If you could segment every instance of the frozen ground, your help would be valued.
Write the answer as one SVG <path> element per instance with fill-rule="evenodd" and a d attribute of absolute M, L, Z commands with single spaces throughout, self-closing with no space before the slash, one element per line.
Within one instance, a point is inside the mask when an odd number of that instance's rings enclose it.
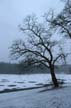
<path fill-rule="evenodd" d="M 40 74 L 26 75 L 2 75 L 1 73 L 0 78 L 0 93 L 2 91 L 14 89 L 22 89 L 26 88 L 35 87 L 44 86 L 42 85 L 47 84 L 51 83 L 51 78 L 50 74 Z M 65 85 L 71 85 L 71 75 L 67 74 L 59 74 L 58 73 L 57 78 L 63 80 L 65 83 Z"/>
<path fill-rule="evenodd" d="M 23 91 L 8 93 L 4 94 L 0 94 L 0 108 L 71 108 L 71 87 L 65 87 L 63 88 L 56 89 L 50 90 L 44 90 L 47 88 L 39 89 L 31 90 L 27 91 Z"/>
<path fill-rule="evenodd" d="M 49 83 L 50 79 L 50 75 L 44 74 L 34 74 L 32 75 L 0 75 L 0 91 L 2 91 L 8 89 L 14 89 L 14 88 L 18 89 L 27 88 L 41 86 L 44 84 Z"/>
<path fill-rule="evenodd" d="M 48 86 L 41 88 L 25 91 L 21 91 L 8 93 L 0 94 L 0 108 L 71 108 L 71 75 L 61 74 L 60 76 L 58 73 L 57 78 L 62 80 L 66 83 L 65 84 L 63 87 L 56 89 L 48 88 Z M 2 90 L 17 88 L 15 89 L 26 88 L 41 86 L 48 83 L 48 85 L 51 81 L 51 78 L 49 74 L 37 74 L 39 75 L 35 74 L 37 75 L 0 75 L 0 91 L 4 91 Z"/>

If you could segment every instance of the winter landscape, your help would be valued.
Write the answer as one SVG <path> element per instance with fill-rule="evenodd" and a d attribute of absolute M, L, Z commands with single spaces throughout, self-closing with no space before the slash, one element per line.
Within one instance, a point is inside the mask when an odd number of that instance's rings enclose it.
<path fill-rule="evenodd" d="M 71 108 L 71 0 L 0 0 L 0 108 Z"/>

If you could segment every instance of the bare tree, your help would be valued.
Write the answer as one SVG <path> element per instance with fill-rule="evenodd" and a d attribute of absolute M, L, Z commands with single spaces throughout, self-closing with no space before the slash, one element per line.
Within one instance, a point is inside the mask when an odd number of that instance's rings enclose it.
<path fill-rule="evenodd" d="M 66 4 L 65 2 L 65 6 L 61 13 L 59 14 L 55 17 L 55 16 L 52 11 L 51 18 L 52 19 L 48 19 L 48 14 L 46 17 L 47 22 L 50 22 L 50 24 L 52 27 L 53 28 L 56 30 L 54 31 L 58 30 L 59 32 L 60 33 L 67 37 L 69 37 L 71 40 L 71 0 L 65 0 Z"/>
<path fill-rule="evenodd" d="M 52 31 L 48 28 L 47 24 L 43 22 L 44 23 L 39 23 L 38 19 L 33 15 L 34 16 L 27 16 L 24 20 L 23 25 L 20 26 L 20 29 L 26 37 L 26 40 L 18 40 L 14 41 L 11 47 L 11 56 L 15 58 L 15 59 L 19 59 L 20 58 L 24 60 L 26 63 L 26 61 L 30 61 L 30 64 L 42 64 L 46 66 L 46 67 L 50 69 L 51 76 L 54 86 L 57 87 L 59 86 L 55 73 L 54 68 L 55 68 L 55 64 L 58 60 L 62 59 L 63 60 L 65 59 L 65 55 L 62 52 L 57 41 L 53 41 L 52 38 Z"/>

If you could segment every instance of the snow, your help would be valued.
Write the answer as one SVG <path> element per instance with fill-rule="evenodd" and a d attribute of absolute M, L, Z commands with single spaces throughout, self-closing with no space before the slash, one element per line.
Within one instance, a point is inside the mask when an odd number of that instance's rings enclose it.
<path fill-rule="evenodd" d="M 44 90 L 42 89 L 38 89 L 26 91 L 15 92 L 13 93 L 0 94 L 0 108 L 71 108 L 71 87 L 65 87 L 67 88 L 63 88 L 51 90 L 47 91 L 49 90 L 47 90 L 43 92 L 40 92 Z"/>
<path fill-rule="evenodd" d="M 46 74 L 40 74 L 26 75 L 2 75 L 4 74 L 0 75 L 0 91 L 5 90 L 3 89 L 8 89 L 17 88 L 17 89 L 21 88 L 25 88 L 34 87 L 38 86 L 38 83 L 40 85 L 44 84 L 49 83 L 50 79 L 50 75 Z"/>
<path fill-rule="evenodd" d="M 38 74 L 24 75 L 7 75 L 1 74 L 0 77 L 0 91 L 2 91 L 6 89 L 22 89 L 26 88 L 35 87 L 42 86 L 42 85 L 51 83 L 51 78 L 50 74 Z M 69 86 L 70 84 L 71 86 L 71 75 L 69 74 L 57 74 L 57 76 L 56 74 L 57 78 L 62 80 L 66 83 L 64 84 Z"/>
<path fill-rule="evenodd" d="M 65 86 L 62 87 L 57 89 L 48 89 L 48 87 L 38 88 L 39 89 L 30 90 L 26 91 L 28 90 L 23 91 L 13 92 L 8 93 L 0 94 L 0 108 L 71 108 L 71 75 L 69 74 L 56 74 L 57 78 L 63 80 L 65 82 Z M 42 86 L 42 84 L 46 84 L 51 82 L 51 78 L 50 74 L 34 74 L 32 75 L 0 75 L 0 91 L 5 90 L 3 89 L 7 89 L 18 88 L 16 89 L 23 88 L 27 88 L 39 86 Z"/>

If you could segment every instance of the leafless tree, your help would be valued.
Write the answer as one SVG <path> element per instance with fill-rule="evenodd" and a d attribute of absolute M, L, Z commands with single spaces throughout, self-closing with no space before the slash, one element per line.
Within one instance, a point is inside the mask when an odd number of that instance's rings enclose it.
<path fill-rule="evenodd" d="M 52 12 L 51 17 L 51 19 L 48 19 L 48 15 L 46 15 L 46 18 L 47 22 L 50 22 L 50 24 L 55 31 L 58 30 L 59 32 L 60 33 L 67 37 L 69 37 L 71 40 L 71 0 L 66 0 L 63 2 L 66 2 L 65 5 L 64 9 L 61 11 L 61 13 L 56 16 L 52 13 L 54 12 Z M 63 0 L 61 0 L 61 1 L 62 1 Z"/>
<path fill-rule="evenodd" d="M 27 16 L 24 20 L 23 24 L 20 26 L 20 30 L 21 30 L 26 38 L 26 40 L 18 40 L 14 41 L 12 45 L 10 50 L 11 54 L 11 56 L 15 58 L 16 59 L 20 59 L 20 58 L 24 60 L 25 61 L 30 61 L 30 64 L 42 64 L 46 66 L 46 67 L 50 69 L 51 76 L 54 86 L 57 87 L 59 86 L 55 73 L 54 68 L 55 68 L 55 64 L 58 60 L 62 59 L 63 61 L 65 58 L 65 56 L 62 51 L 57 41 L 53 41 L 52 38 L 52 32 L 45 22 L 41 23 L 40 23 L 36 17 L 37 16 L 31 15 L 33 16 Z"/>

